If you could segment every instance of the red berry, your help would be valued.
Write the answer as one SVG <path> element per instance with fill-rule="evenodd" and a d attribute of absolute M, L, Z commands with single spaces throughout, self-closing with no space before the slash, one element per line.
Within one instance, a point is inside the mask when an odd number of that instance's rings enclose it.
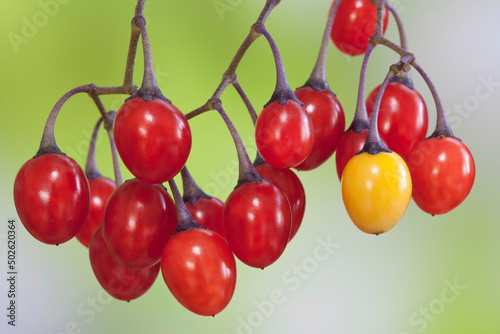
<path fill-rule="evenodd" d="M 345 127 L 345 118 L 342 106 L 334 94 L 327 90 L 318 90 L 308 87 L 302 87 L 295 91 L 297 98 L 304 103 L 304 107 L 311 118 L 314 130 L 314 144 L 311 152 L 305 160 L 295 168 L 299 170 L 311 170 L 318 167 L 331 157 L 336 149 Z"/>
<path fill-rule="evenodd" d="M 193 204 L 185 202 L 186 206 L 193 217 L 199 225 L 206 227 L 211 230 L 217 233 L 221 236 L 225 238 L 225 233 L 222 218 L 224 203 L 220 200 L 214 197 L 210 198 L 200 198 Z"/>
<path fill-rule="evenodd" d="M 221 312 L 229 303 L 233 295 L 236 282 L 236 265 L 234 256 L 225 240 L 219 235 L 207 229 L 197 228 L 177 233 L 168 241 L 162 253 L 161 262 L 162 275 L 166 284 L 173 295 L 185 308 L 199 315 L 212 316 Z"/>
<path fill-rule="evenodd" d="M 369 43 L 369 38 L 375 33 L 376 21 L 376 9 L 374 4 L 368 0 L 343 0 L 340 4 L 336 13 L 330 35 L 332 40 L 340 51 L 349 55 L 359 55 L 364 54 Z M 383 17 L 383 33 L 387 27 L 389 16 L 386 8 Z"/>
<path fill-rule="evenodd" d="M 348 130 L 350 131 L 345 132 L 341 138 L 338 145 L 336 155 L 336 166 L 337 174 L 340 181 L 341 179 L 344 168 L 350 159 L 358 152 L 362 149 L 365 143 L 367 135 L 367 130 L 364 130 L 358 133 L 352 130 Z"/>
<path fill-rule="evenodd" d="M 159 263 L 151 267 L 140 270 L 132 270 L 117 262 L 110 253 L 106 246 L 104 238 L 102 225 L 99 225 L 91 239 L 89 246 L 89 250 L 90 262 L 94 273 L 97 279 L 105 291 L 115 298 L 120 300 L 129 301 L 137 298 L 144 294 L 153 284 L 157 278 L 160 267 Z"/>
<path fill-rule="evenodd" d="M 392 82 L 387 85 L 382 98 L 378 118 L 378 126 L 380 137 L 386 142 L 389 149 L 394 151 L 400 155 L 403 159 L 407 160 L 409 154 L 413 148 L 425 138 L 427 132 L 428 122 L 428 114 L 425 102 L 420 94 L 414 89 L 410 88 L 403 84 L 398 82 Z M 379 85 L 369 95 L 366 101 L 366 106 L 368 114 L 370 117 L 375 100 L 380 87 Z"/>
<path fill-rule="evenodd" d="M 22 166 L 17 175 L 14 184 L 14 200 L 17 212 L 26 229 L 39 241 L 49 244 L 61 244 L 73 238 L 81 228 L 85 221 L 89 209 L 90 193 L 87 179 L 81 167 L 72 159 L 64 154 L 52 153 L 47 153 L 29 160 Z"/>
<path fill-rule="evenodd" d="M 468 195 L 473 185 L 475 177 L 475 164 L 471 153 L 467 147 L 458 139 L 451 137 L 440 137 L 427 139 L 416 146 L 410 154 L 408 165 L 411 174 L 413 186 L 413 191 L 412 195 L 415 202 L 423 211 L 433 215 L 447 213 L 463 202 Z"/>
<path fill-rule="evenodd" d="M 226 201 L 223 213 L 223 220 L 228 243 L 235 255 L 244 263 L 252 267 L 264 268 L 275 262 L 284 251 L 290 237 L 291 223 L 290 205 L 284 193 L 276 186 L 267 180 L 257 183 L 245 183 L 233 190 Z"/>
<path fill-rule="evenodd" d="M 264 177 L 280 188 L 287 197 L 291 210 L 291 229 L 289 241 L 295 236 L 302 222 L 305 210 L 306 199 L 305 196 L 305 191 L 300 180 L 292 170 L 288 169 L 278 169 L 271 166 L 266 163 L 262 163 L 256 167 L 256 170 Z"/>
<path fill-rule="evenodd" d="M 255 134 L 257 149 L 264 160 L 271 165 L 277 168 L 283 168 L 294 167 L 304 161 L 311 152 L 314 142 L 314 131 L 312 122 L 306 110 L 297 102 L 290 100 L 284 106 L 275 101 L 264 108 L 258 117 L 255 128 Z"/>
<path fill-rule="evenodd" d="M 90 189 L 90 205 L 88 214 L 84 224 L 76 236 L 76 237 L 84 246 L 88 247 L 93 234 L 96 229 L 101 223 L 103 219 L 105 206 L 109 197 L 115 188 L 115 182 L 108 178 L 107 178 L 101 176 L 99 177 L 88 180 Z"/>
<path fill-rule="evenodd" d="M 175 206 L 172 199 L 163 186 L 148 184 L 136 179 L 125 182 L 116 189 L 110 197 L 104 213 L 104 235 L 108 249 L 117 261 L 129 268 L 136 269 L 143 269 L 154 265 L 159 262 L 163 248 L 170 237 L 177 230 L 177 215 Z"/>
<path fill-rule="evenodd" d="M 125 165 L 135 177 L 144 182 L 155 184 L 168 181 L 178 173 L 185 164 L 190 152 L 192 139 L 189 125 L 183 114 L 171 103 L 158 98 L 150 102 L 144 101 L 139 96 L 125 102 L 118 111 L 115 118 L 113 131 L 117 149 Z"/>

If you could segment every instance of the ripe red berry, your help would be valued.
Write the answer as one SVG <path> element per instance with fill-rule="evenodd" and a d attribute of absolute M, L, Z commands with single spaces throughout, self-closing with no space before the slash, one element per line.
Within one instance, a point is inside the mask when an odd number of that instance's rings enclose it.
<path fill-rule="evenodd" d="M 194 203 L 185 202 L 186 206 L 193 217 L 199 225 L 206 227 L 211 230 L 217 233 L 221 236 L 225 238 L 225 233 L 222 218 L 224 204 L 220 199 L 213 197 L 211 198 L 200 198 Z"/>
<path fill-rule="evenodd" d="M 311 118 L 313 124 L 314 134 L 314 144 L 311 152 L 305 160 L 295 168 L 299 170 L 311 170 L 318 167 L 331 157 L 336 149 L 345 127 L 345 116 L 341 104 L 333 93 L 324 89 L 319 91 L 309 87 L 302 87 L 295 91 L 297 98 L 304 103 L 304 107 Z"/>
<path fill-rule="evenodd" d="M 223 219 L 227 240 L 233 252 L 244 263 L 255 268 L 264 268 L 275 262 L 282 254 L 289 240 L 291 228 L 291 216 L 289 203 L 284 193 L 276 186 L 266 180 L 256 183 L 245 183 L 233 190 L 226 200 L 223 215 Z"/>
<path fill-rule="evenodd" d="M 358 152 L 362 149 L 365 143 L 367 135 L 367 131 L 366 129 L 358 133 L 351 129 L 344 133 L 340 140 L 337 148 L 336 157 L 336 166 L 337 174 L 340 181 L 341 179 L 344 168 L 351 158 Z"/>
<path fill-rule="evenodd" d="M 54 153 L 47 153 L 29 160 L 20 168 L 14 183 L 14 200 L 17 212 L 24 226 L 39 241 L 49 244 L 61 244 L 73 238 L 84 224 L 89 208 L 90 193 L 87 179 L 81 167 L 72 159 L 64 154 Z"/>
<path fill-rule="evenodd" d="M 368 0 L 343 0 L 340 4 L 336 13 L 330 35 L 332 40 L 340 51 L 349 55 L 360 55 L 365 53 L 369 42 L 369 38 L 375 33 L 376 21 L 376 9 L 374 4 Z M 383 33 L 387 27 L 389 16 L 386 8 L 383 17 Z"/>
<path fill-rule="evenodd" d="M 313 147 L 314 141 L 314 131 L 312 121 L 306 110 L 297 102 L 289 100 L 284 106 L 275 101 L 265 107 L 260 114 L 255 125 L 255 135 L 257 148 L 260 154 L 265 161 L 276 168 L 283 168 L 294 167 L 304 161 L 310 153 Z"/>
<path fill-rule="evenodd" d="M 174 202 L 163 186 L 148 184 L 136 179 L 125 182 L 117 188 L 109 198 L 104 215 L 104 235 L 108 249 L 117 261 L 129 268 L 136 269 L 143 269 L 154 265 L 159 262 L 163 248 L 170 237 L 177 230 L 177 215 Z"/>
<path fill-rule="evenodd" d="M 90 205 L 88 214 L 85 222 L 76 236 L 76 237 L 84 246 L 88 247 L 93 234 L 97 227 L 101 224 L 103 219 L 105 206 L 109 197 L 115 188 L 115 182 L 108 178 L 100 176 L 95 178 L 91 178 L 88 180 L 90 189 Z"/>
<path fill-rule="evenodd" d="M 90 262 L 94 273 L 97 279 L 105 291 L 115 298 L 120 300 L 129 301 L 137 298 L 144 294 L 153 284 L 157 278 L 160 267 L 159 263 L 151 267 L 140 270 L 132 270 L 117 262 L 110 253 L 106 246 L 104 238 L 102 224 L 97 227 L 89 245 L 89 252 Z"/>
<path fill-rule="evenodd" d="M 413 148 L 425 138 L 427 132 L 428 122 L 428 114 L 425 102 L 420 94 L 416 90 L 398 82 L 392 82 L 387 85 L 382 98 L 378 118 L 378 127 L 380 136 L 385 142 L 390 150 L 392 150 L 399 154 L 403 159 L 407 160 L 409 154 Z M 369 95 L 366 101 L 366 106 L 369 117 L 372 111 L 375 100 L 380 87 L 379 84 Z"/>
<path fill-rule="evenodd" d="M 256 169 L 262 176 L 267 179 L 280 188 L 287 197 L 291 210 L 291 229 L 289 241 L 295 236 L 302 222 L 305 210 L 306 199 L 305 196 L 305 191 L 300 180 L 292 170 L 288 169 L 280 169 L 273 167 L 266 163 L 262 163 L 257 166 Z"/>
<path fill-rule="evenodd" d="M 229 303 L 233 295 L 236 282 L 236 265 L 234 256 L 226 241 L 218 234 L 207 229 L 198 228 L 187 231 L 183 231 L 172 236 L 165 246 L 161 259 L 161 267 L 164 280 L 169 289 L 177 300 L 190 311 L 202 316 L 212 316 L 221 312 Z"/>
<path fill-rule="evenodd" d="M 151 102 L 144 101 L 139 96 L 125 102 L 119 109 L 115 118 L 113 131 L 117 149 L 125 165 L 135 177 L 144 182 L 155 184 L 166 182 L 177 174 L 185 164 L 190 152 L 192 139 L 189 125 L 183 114 L 171 103 L 161 99 L 156 99 Z"/>
<path fill-rule="evenodd" d="M 415 202 L 423 211 L 433 215 L 446 213 L 455 208 L 465 200 L 472 188 L 475 177 L 475 164 L 471 153 L 467 147 L 458 139 L 451 137 L 440 137 L 427 139 L 416 146 L 410 154 L 408 162 L 413 184 L 413 191 L 412 195 Z"/>

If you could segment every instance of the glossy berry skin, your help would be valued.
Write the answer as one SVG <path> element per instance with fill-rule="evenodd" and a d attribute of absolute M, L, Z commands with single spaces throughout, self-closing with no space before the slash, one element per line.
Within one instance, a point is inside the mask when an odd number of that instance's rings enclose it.
<path fill-rule="evenodd" d="M 295 236 L 302 222 L 305 210 L 306 200 L 304 188 L 300 180 L 292 170 L 288 169 L 278 169 L 269 165 L 266 163 L 262 163 L 255 168 L 261 176 L 271 181 L 283 191 L 289 202 L 291 210 L 291 229 L 289 241 Z"/>
<path fill-rule="evenodd" d="M 258 117 L 255 128 L 255 134 L 257 149 L 264 160 L 271 165 L 277 168 L 282 168 L 295 167 L 305 160 L 312 150 L 314 142 L 314 132 L 312 120 L 305 109 L 297 102 L 290 100 L 284 106 L 275 101 L 264 108 Z"/>
<path fill-rule="evenodd" d="M 76 237 L 84 246 L 88 247 L 93 234 L 95 230 L 102 222 L 105 206 L 109 197 L 115 188 L 115 182 L 108 178 L 100 176 L 98 177 L 88 179 L 90 190 L 90 205 L 88 214 L 85 222 L 76 236 Z"/>
<path fill-rule="evenodd" d="M 119 186 L 109 198 L 104 215 L 104 235 L 108 249 L 116 260 L 127 267 L 133 269 L 144 269 L 152 266 L 159 262 L 163 248 L 170 237 L 177 230 L 177 215 L 174 202 L 163 186 L 148 184 L 136 179 L 132 179 Z"/>
<path fill-rule="evenodd" d="M 158 98 L 150 102 L 144 101 L 139 96 L 125 102 L 119 109 L 115 118 L 113 132 L 118 152 L 124 164 L 134 176 L 144 182 L 153 184 L 166 182 L 176 175 L 185 164 L 190 152 L 192 140 L 190 127 L 184 115 L 171 103 Z"/>
<path fill-rule="evenodd" d="M 337 48 L 342 52 L 348 55 L 359 55 L 364 54 L 369 43 L 369 38 L 375 33 L 376 21 L 376 10 L 375 5 L 368 0 L 343 0 L 340 4 L 336 13 L 333 24 L 330 36 Z M 386 8 L 383 17 L 383 33 L 387 27 L 389 16 Z"/>
<path fill-rule="evenodd" d="M 337 174 L 340 181 L 345 166 L 352 157 L 358 152 L 362 149 L 365 143 L 367 135 L 367 131 L 366 129 L 358 133 L 351 130 L 349 130 L 343 134 L 340 140 L 338 145 L 335 160 L 336 158 L 336 166 Z"/>
<path fill-rule="evenodd" d="M 409 167 L 414 185 L 413 190 L 413 198 L 416 204 L 425 212 L 434 215 L 447 213 L 462 203 L 471 191 L 475 177 L 475 163 L 471 153 L 467 147 L 458 139 L 451 137 L 440 137 L 427 139 L 416 146 L 410 155 L 409 162 Z"/>
<path fill-rule="evenodd" d="M 87 179 L 81 167 L 72 159 L 64 154 L 48 153 L 28 160 L 20 169 L 14 183 L 14 200 L 17 212 L 23 224 L 30 234 L 40 241 L 49 244 L 61 244 L 73 238 L 78 232 L 84 223 L 89 209 L 90 193 Z"/>
<path fill-rule="evenodd" d="M 311 170 L 317 168 L 332 156 L 337 147 L 345 127 L 345 117 L 342 106 L 334 94 L 327 90 L 316 90 L 310 87 L 302 87 L 295 91 L 297 98 L 304 103 L 304 107 L 311 118 L 314 130 L 314 142 L 312 150 L 306 159 L 302 163 L 295 167 L 298 170 Z"/>
<path fill-rule="evenodd" d="M 89 254 L 91 266 L 96 277 L 103 289 L 114 298 L 125 301 L 129 301 L 138 298 L 148 291 L 155 281 L 158 275 L 160 268 L 160 263 L 148 268 L 140 270 L 132 270 L 117 262 L 110 253 L 106 246 L 104 238 L 102 225 L 99 225 L 96 229 L 94 234 L 91 239 L 89 246 Z"/>
<path fill-rule="evenodd" d="M 211 198 L 200 198 L 193 204 L 185 202 L 186 206 L 193 217 L 199 225 L 206 227 L 211 230 L 217 233 L 221 236 L 225 238 L 224 226 L 223 225 L 222 216 L 224 204 L 220 199 L 213 197 Z"/>
<path fill-rule="evenodd" d="M 284 193 L 276 186 L 267 180 L 257 183 L 245 183 L 233 190 L 226 200 L 223 215 L 223 219 L 227 240 L 233 252 L 241 261 L 249 266 L 257 268 L 264 268 L 275 262 L 282 254 L 289 240 L 291 228 L 291 215 L 289 202 Z"/>
<path fill-rule="evenodd" d="M 411 199 L 412 189 L 412 181 L 406 163 L 397 153 L 380 152 L 374 155 L 367 153 L 362 153 L 353 157 L 345 167 L 341 180 L 342 196 L 347 212 L 354 223 L 361 231 L 371 234 L 381 234 L 391 229 L 399 222 L 406 210 Z"/>
<path fill-rule="evenodd" d="M 414 89 L 410 88 L 403 84 L 398 82 L 391 82 L 387 86 L 381 101 L 378 118 L 378 127 L 380 136 L 385 142 L 390 150 L 396 151 L 406 162 L 412 149 L 425 138 L 428 126 L 428 114 L 425 102 L 420 94 Z M 366 106 L 368 114 L 370 117 L 375 100 L 380 87 L 378 85 L 369 95 L 366 101 Z"/>
<path fill-rule="evenodd" d="M 200 228 L 196 228 L 192 230 L 177 233 L 168 241 L 163 251 L 161 261 L 161 268 L 164 281 L 175 298 L 188 310 L 202 316 L 212 316 L 221 312 L 229 303 L 234 293 L 236 281 L 236 264 L 234 256 L 226 241 L 219 235 L 211 230 Z"/>

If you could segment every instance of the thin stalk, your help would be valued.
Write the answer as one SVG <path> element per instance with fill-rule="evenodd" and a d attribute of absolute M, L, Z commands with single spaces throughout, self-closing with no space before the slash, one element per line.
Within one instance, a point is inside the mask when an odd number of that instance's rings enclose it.
<path fill-rule="evenodd" d="M 120 186 L 123 182 L 123 179 L 120 167 L 119 156 L 116 147 L 114 139 L 113 130 L 113 122 L 116 115 L 116 111 L 109 111 L 108 114 L 108 118 L 110 121 L 109 125 L 104 125 L 107 132 L 110 143 L 111 152 L 113 164 L 115 180 L 116 187 Z"/>
<path fill-rule="evenodd" d="M 99 129 L 103 121 L 102 116 L 97 122 L 94 128 L 92 136 L 90 142 L 85 169 L 85 173 L 88 179 L 94 179 L 102 176 L 98 169 L 97 163 L 95 155 L 95 147 Z"/>
<path fill-rule="evenodd" d="M 145 101 L 152 101 L 158 98 L 165 100 L 170 102 L 162 93 L 158 87 L 155 75 L 151 49 L 146 27 L 146 19 L 142 16 L 136 16 L 133 21 L 135 25 L 139 28 L 141 36 L 143 49 L 144 59 L 144 71 L 142 84 L 138 91 L 129 98 L 130 99 L 137 97 L 141 97 Z"/>
<path fill-rule="evenodd" d="M 255 126 L 258 117 L 256 112 L 248 98 L 241 87 L 237 81 L 236 82 L 232 84 L 238 92 L 240 96 L 244 102 L 251 117 L 254 125 Z M 256 157 L 254 160 L 253 165 L 255 167 L 263 163 L 266 163 L 264 159 L 263 159 L 258 151 L 257 150 Z"/>
<path fill-rule="evenodd" d="M 236 147 L 239 163 L 239 175 L 238 182 L 236 187 L 238 187 L 244 183 L 254 183 L 262 181 L 262 177 L 255 169 L 250 159 L 243 143 L 234 125 L 224 110 L 221 104 L 221 100 L 212 100 L 211 103 L 212 109 L 217 110 L 223 119 L 227 127 L 230 132 Z"/>
<path fill-rule="evenodd" d="M 207 101 L 220 99 L 222 94 L 228 86 L 234 83 L 236 79 L 236 71 L 243 57 L 251 45 L 261 34 L 256 32 L 254 28 L 256 24 L 264 24 L 272 10 L 280 3 L 280 0 L 267 0 L 265 5 L 256 22 L 251 28 L 250 31 L 237 51 L 223 75 L 222 79 L 211 98 Z M 208 102 L 202 106 L 185 115 L 187 119 L 190 119 L 212 109 L 208 107 Z"/>
<path fill-rule="evenodd" d="M 84 85 L 75 88 L 71 90 L 62 96 L 55 105 L 49 114 L 48 118 L 46 122 L 41 141 L 39 149 L 35 156 L 37 157 L 46 153 L 62 153 L 56 144 L 54 132 L 55 124 L 57 116 L 60 110 L 66 101 L 75 94 L 87 92 L 89 91 L 89 85 Z"/>
<path fill-rule="evenodd" d="M 146 0 L 138 0 L 136 5 L 135 12 L 135 16 L 142 16 L 144 11 L 145 7 Z"/>
<path fill-rule="evenodd" d="M 408 50 L 408 46 L 407 37 L 403 22 L 400 15 L 397 11 L 394 6 L 393 6 L 388 2 L 386 2 L 386 7 L 391 13 L 395 19 L 397 25 L 400 38 L 400 45 L 403 50 Z M 403 84 L 412 89 L 414 89 L 414 85 L 411 76 L 411 72 L 410 71 L 406 72 L 402 72 L 398 75 L 393 78 L 393 82 L 399 82 Z"/>
<path fill-rule="evenodd" d="M 452 131 L 447 118 L 443 105 L 436 88 L 430 78 L 419 64 L 414 59 L 410 64 L 417 70 L 424 80 L 429 88 L 432 94 L 433 98 L 435 102 L 437 113 L 436 127 L 434 131 L 429 138 L 433 137 L 448 136 L 455 137 Z"/>
<path fill-rule="evenodd" d="M 194 219 L 187 208 L 178 189 L 174 179 L 168 181 L 175 202 L 177 213 L 178 220 L 178 224 L 177 233 L 185 231 L 189 231 L 193 229 L 201 227 Z"/>
<path fill-rule="evenodd" d="M 212 197 L 206 194 L 197 184 L 194 179 L 189 172 L 186 166 L 181 170 L 181 174 L 183 185 L 183 201 L 191 204 L 195 203 L 202 198 L 211 199 Z"/>
<path fill-rule="evenodd" d="M 237 80 L 233 82 L 233 86 L 236 90 L 240 96 L 244 103 L 250 115 L 254 125 L 256 123 L 258 116 L 253 106 Z"/>
<path fill-rule="evenodd" d="M 329 44 L 330 40 L 330 35 L 337 10 L 342 0 L 335 0 L 330 10 L 325 28 L 323 35 L 317 60 L 311 74 L 309 78 L 306 82 L 304 86 L 310 87 L 316 90 L 320 90 L 324 89 L 329 90 L 329 85 L 327 81 L 326 68 L 328 49 Z"/>
<path fill-rule="evenodd" d="M 366 75 L 369 59 L 372 52 L 376 45 L 370 41 L 367 47 L 362 63 L 360 77 L 358 89 L 358 94 L 355 114 L 352 122 L 350 126 L 347 131 L 352 130 L 357 133 L 361 132 L 368 128 L 369 121 L 366 108 L 365 101 L 365 97 Z"/>
<path fill-rule="evenodd" d="M 292 100 L 302 105 L 304 104 L 299 100 L 297 98 L 294 93 L 290 88 L 288 82 L 284 66 L 281 55 L 276 44 L 274 40 L 263 24 L 257 23 L 254 27 L 255 31 L 265 36 L 271 48 L 275 62 L 277 80 L 275 90 L 272 95 L 271 99 L 264 105 L 266 106 L 276 101 L 278 104 L 285 105 L 288 101 Z"/>
<path fill-rule="evenodd" d="M 379 134 L 378 127 L 378 118 L 379 110 L 382 98 L 384 93 L 387 86 L 391 80 L 395 75 L 395 71 L 391 68 L 381 86 L 374 103 L 373 109 L 371 115 L 365 144 L 362 150 L 358 153 L 366 152 L 374 155 L 382 151 L 391 152 L 382 142 Z"/>

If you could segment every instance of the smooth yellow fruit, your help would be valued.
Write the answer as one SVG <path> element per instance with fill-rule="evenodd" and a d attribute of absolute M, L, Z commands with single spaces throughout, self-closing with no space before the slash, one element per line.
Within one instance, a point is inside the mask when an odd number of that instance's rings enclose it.
<path fill-rule="evenodd" d="M 381 152 L 374 155 L 367 153 L 356 155 L 348 162 L 343 171 L 341 183 L 343 200 L 347 211 L 354 224 L 363 232 L 374 234 L 380 234 L 386 232 L 395 226 L 405 213 L 411 199 L 412 189 L 411 177 L 407 166 L 403 159 L 396 153 Z"/>

